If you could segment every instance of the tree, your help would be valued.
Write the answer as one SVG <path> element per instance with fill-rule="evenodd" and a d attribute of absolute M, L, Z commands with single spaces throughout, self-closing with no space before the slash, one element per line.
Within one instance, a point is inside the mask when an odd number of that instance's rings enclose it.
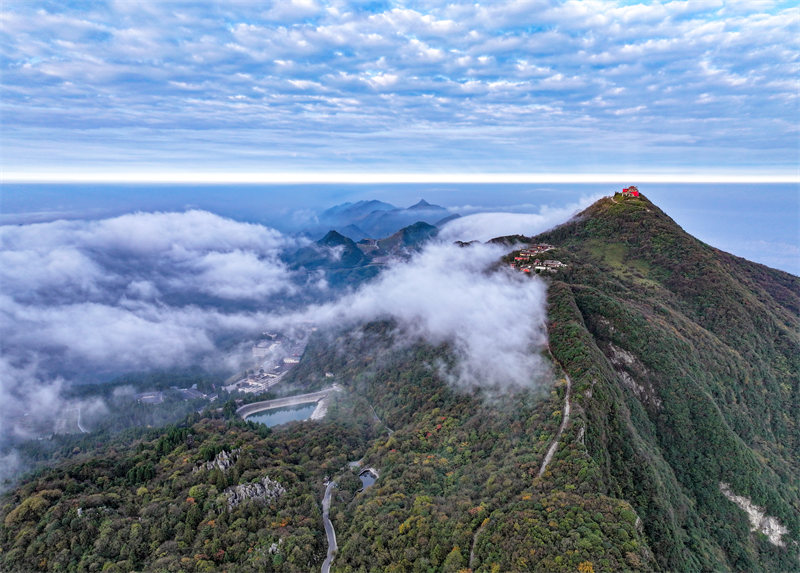
<path fill-rule="evenodd" d="M 445 559 L 442 570 L 445 573 L 456 573 L 464 567 L 464 560 L 458 546 L 454 546 L 451 551 Z"/>

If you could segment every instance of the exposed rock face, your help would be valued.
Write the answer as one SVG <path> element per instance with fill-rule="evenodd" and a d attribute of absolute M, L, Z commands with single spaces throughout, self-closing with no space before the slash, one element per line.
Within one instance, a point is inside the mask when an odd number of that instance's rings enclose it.
<path fill-rule="evenodd" d="M 229 453 L 224 450 L 218 453 L 212 461 L 202 463 L 193 469 L 193 473 L 205 469 L 210 471 L 216 468 L 220 469 L 221 471 L 225 471 L 233 465 L 238 457 L 240 451 L 239 447 Z"/>
<path fill-rule="evenodd" d="M 232 509 L 241 503 L 247 500 L 256 500 L 262 503 L 266 503 L 278 498 L 286 492 L 285 488 L 278 482 L 270 479 L 267 475 L 259 482 L 238 485 L 228 488 L 223 492 L 228 496 L 228 508 Z"/>
<path fill-rule="evenodd" d="M 784 526 L 774 517 L 766 515 L 764 508 L 754 505 L 750 499 L 743 496 L 738 496 L 733 493 L 729 485 L 721 482 L 720 489 L 725 497 L 736 504 L 747 513 L 751 526 L 751 531 L 758 531 L 766 535 L 770 542 L 774 545 L 782 547 L 785 545 L 782 539 L 782 535 L 788 533 L 789 529 Z"/>
<path fill-rule="evenodd" d="M 648 371 L 635 356 L 629 352 L 608 342 L 608 353 L 610 361 L 619 375 L 622 383 L 632 391 L 641 400 L 653 405 L 657 408 L 661 408 L 662 402 L 652 386 L 640 384 L 627 370 L 637 373 L 641 373 L 640 378 L 644 378 Z M 613 330 L 613 325 L 608 327 Z"/>

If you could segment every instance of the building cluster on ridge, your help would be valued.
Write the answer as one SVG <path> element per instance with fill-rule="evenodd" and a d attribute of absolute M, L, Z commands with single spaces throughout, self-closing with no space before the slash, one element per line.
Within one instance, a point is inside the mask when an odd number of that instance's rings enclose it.
<path fill-rule="evenodd" d="M 528 273 L 546 271 L 554 272 L 559 268 L 568 266 L 558 260 L 541 260 L 536 256 L 555 248 L 551 245 L 545 244 L 532 245 L 525 249 L 521 250 L 519 254 L 515 256 L 513 262 L 509 265 L 513 268 Z"/>

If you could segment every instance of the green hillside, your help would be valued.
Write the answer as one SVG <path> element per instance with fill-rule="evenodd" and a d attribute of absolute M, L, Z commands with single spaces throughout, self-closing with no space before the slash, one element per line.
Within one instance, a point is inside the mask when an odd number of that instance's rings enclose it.
<path fill-rule="evenodd" d="M 568 265 L 547 274 L 549 349 L 540 349 L 551 371 L 532 374 L 532 388 L 503 393 L 453 388 L 439 373 L 455 359 L 448 346 L 399 345 L 393 323 L 381 322 L 315 335 L 288 382 L 302 392 L 329 384 L 328 371 L 342 388 L 322 421 L 294 423 L 271 430 L 235 418 L 233 403 L 173 427 L 144 434 L 132 443 L 108 443 L 31 477 L 5 497 L 0 515 L 0 571 L 318 571 L 327 551 L 320 506 L 326 478 L 336 479 L 331 514 L 339 548 L 331 571 L 497 571 L 588 572 L 613 571 L 792 571 L 800 568 L 800 290 L 799 278 L 724 254 L 692 238 L 647 199 L 617 196 L 599 201 L 570 222 L 529 241 L 556 246 L 545 254 Z M 721 486 L 760 507 L 787 531 L 771 540 L 751 529 L 746 513 L 724 495 Z M 231 506 L 233 487 L 263 484 L 271 493 Z M 362 491 L 358 472 L 373 467 L 380 474 L 374 485 Z"/>
<path fill-rule="evenodd" d="M 554 354 L 574 379 L 576 400 L 584 414 L 587 451 L 602 470 L 602 491 L 630 501 L 643 521 L 645 533 L 660 565 L 668 571 L 790 571 L 799 568 L 797 542 L 800 537 L 800 354 L 800 281 L 797 277 L 725 254 L 689 236 L 646 198 L 616 197 L 600 200 L 569 223 L 533 239 L 559 246 L 553 255 L 570 265 L 557 274 L 550 289 L 550 339 Z M 723 496 L 719 483 L 728 483 L 736 494 L 750 498 L 789 529 L 783 549 L 768 543 L 763 535 L 750 533 L 746 514 Z"/>

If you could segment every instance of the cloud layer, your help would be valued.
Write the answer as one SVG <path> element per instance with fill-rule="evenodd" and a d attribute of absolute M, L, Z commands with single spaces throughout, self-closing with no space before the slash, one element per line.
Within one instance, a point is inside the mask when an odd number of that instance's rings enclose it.
<path fill-rule="evenodd" d="M 627 2 L 514 0 L 486 3 L 456 3 L 432 0 L 387 2 L 301 0 L 266 2 L 234 1 L 212 3 L 107 1 L 89 3 L 5 1 L 2 16 L 2 108 L 4 120 L 4 168 L 101 169 L 125 167 L 148 169 L 321 169 L 539 171 L 713 168 L 791 171 L 796 163 L 798 47 L 796 4 L 786 1 Z"/>
<path fill-rule="evenodd" d="M 0 449 L 12 437 L 25 438 L 58 431 L 58 419 L 70 426 L 60 430 L 77 431 L 74 420 L 80 411 L 85 421 L 106 411 L 102 400 L 65 400 L 64 389 L 73 383 L 105 381 L 114 375 L 135 370 L 149 370 L 201 364 L 209 368 L 235 369 L 239 364 L 241 348 L 229 346 L 262 330 L 266 313 L 299 301 L 298 291 L 315 293 L 326 286 L 321 278 L 294 273 L 282 262 L 281 255 L 308 243 L 260 225 L 238 222 L 204 211 L 137 213 L 93 221 L 80 220 L 0 226 L 0 417 Z M 17 471 L 13 452 L 3 458 L 10 464 L 8 471 L 0 471 L 0 481 Z"/>
<path fill-rule="evenodd" d="M 301 321 L 329 327 L 389 318 L 397 322 L 402 341 L 424 339 L 433 344 L 450 343 L 457 359 L 454 369 L 445 373 L 463 386 L 526 386 L 536 383 L 546 369 L 536 351 L 545 345 L 545 288 L 543 283 L 495 266 L 503 250 L 492 245 L 454 246 L 450 240 L 492 234 L 498 218 L 506 218 L 501 227 L 516 233 L 517 214 L 495 214 L 488 228 L 483 218 L 444 232 L 443 240 L 428 245 L 410 261 L 395 261 L 375 280 L 333 302 L 308 306 L 302 311 L 286 314 L 287 302 L 293 300 L 296 308 L 314 294 L 331 297 L 320 277 L 289 271 L 280 255 L 305 243 L 260 225 L 239 222 L 202 211 L 138 213 L 94 221 L 82 220 L 0 226 L 0 416 L 10 422 L 2 434 L 31 435 L 58 410 L 81 408 L 86 413 L 103 409 L 101 402 L 65 402 L 62 397 L 63 385 L 84 381 L 103 380 L 116 373 L 140 369 L 156 369 L 193 364 L 218 365 L 231 358 L 218 349 L 221 338 L 240 339 L 269 327 L 289 328 Z M 564 218 L 561 210 L 526 217 L 524 232 L 531 234 Z M 301 289 L 306 298 L 292 297 Z"/>
<path fill-rule="evenodd" d="M 297 248 L 300 243 L 264 226 L 237 222 L 201 210 L 181 213 L 138 213 L 96 221 L 57 221 L 50 223 L 0 227 L 0 327 L 4 353 L 18 370 L 36 364 L 40 375 L 56 372 L 115 372 L 148 367 L 165 367 L 185 364 L 215 349 L 215 340 L 222 335 L 257 330 L 259 313 L 252 311 L 279 296 L 285 298 L 297 292 L 298 282 L 279 257 L 285 249 Z"/>
<path fill-rule="evenodd" d="M 461 217 L 449 222 L 443 227 L 439 236 L 441 240 L 452 241 L 469 241 L 473 240 L 487 241 L 493 238 L 518 234 L 526 236 L 533 236 L 569 219 L 578 212 L 587 207 L 606 194 L 599 193 L 588 197 L 583 197 L 574 203 L 558 207 L 540 207 L 538 213 L 481 212 Z"/>
<path fill-rule="evenodd" d="M 302 313 L 270 318 L 273 325 L 292 324 L 299 320 L 310 320 L 321 326 L 339 326 L 389 318 L 397 323 L 400 339 L 407 342 L 423 339 L 434 345 L 446 343 L 451 345 L 457 359 L 454 370 L 444 373 L 460 386 L 493 388 L 528 387 L 541 383 L 543 374 L 549 372 L 537 352 L 545 346 L 546 288 L 543 281 L 513 272 L 504 267 L 497 270 L 496 263 L 504 252 L 500 247 L 482 244 L 462 248 L 447 242 L 432 243 L 410 261 L 397 262 L 371 283 L 335 302 L 312 307 Z"/>

